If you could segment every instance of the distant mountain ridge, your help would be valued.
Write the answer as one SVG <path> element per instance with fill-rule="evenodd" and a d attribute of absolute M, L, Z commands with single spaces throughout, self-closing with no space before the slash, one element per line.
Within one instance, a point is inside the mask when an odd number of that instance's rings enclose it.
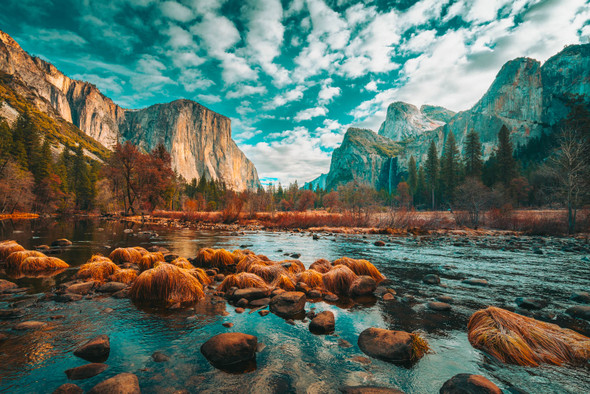
<path fill-rule="evenodd" d="M 411 104 L 396 101 L 388 107 L 386 118 L 379 130 L 379 136 L 398 146 L 399 150 L 391 159 L 395 158 L 398 170 L 402 171 L 406 168 L 409 157 L 413 155 L 419 163 L 425 160 L 430 142 L 434 141 L 440 154 L 449 133 L 453 133 L 461 150 L 467 134 L 473 129 L 479 133 L 485 158 L 489 156 L 496 145 L 498 132 L 503 124 L 509 128 L 514 146 L 525 144 L 531 139 L 553 131 L 553 127 L 568 116 L 571 101 L 577 97 L 590 107 L 590 44 L 566 46 L 562 51 L 548 59 L 542 66 L 539 61 L 528 58 L 519 58 L 509 61 L 501 68 L 489 89 L 471 109 L 456 113 L 437 106 L 423 106 L 419 109 Z M 349 133 L 358 134 L 358 129 L 349 129 L 345 135 L 341 147 L 334 151 L 328 176 L 327 188 L 332 188 L 352 180 L 368 183 L 383 189 L 382 179 L 400 179 L 399 175 L 392 174 L 392 168 L 375 166 L 373 153 L 363 152 L 362 146 L 351 150 Z M 356 173 L 356 177 L 345 176 L 339 178 L 340 174 Z M 367 137 L 368 144 L 372 145 L 373 137 Z"/>
<path fill-rule="evenodd" d="M 260 186 L 256 169 L 231 138 L 231 122 L 229 118 L 218 114 L 195 102 L 188 100 L 177 100 L 170 103 L 154 105 L 140 110 L 128 110 L 117 105 L 109 98 L 104 95 L 92 84 L 67 77 L 50 63 L 28 54 L 7 34 L 0 30 L 0 71 L 16 79 L 22 91 L 39 110 L 56 120 L 64 120 L 76 126 L 94 140 L 111 150 L 116 143 L 129 140 L 148 151 L 162 141 L 171 154 L 173 168 L 187 180 L 203 177 L 224 181 L 227 186 L 235 190 L 243 190 Z"/>

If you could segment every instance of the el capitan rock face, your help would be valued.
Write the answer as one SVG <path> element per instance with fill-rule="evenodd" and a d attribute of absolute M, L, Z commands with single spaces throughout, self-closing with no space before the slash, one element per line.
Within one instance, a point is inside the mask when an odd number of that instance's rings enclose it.
<path fill-rule="evenodd" d="M 170 103 L 154 105 L 140 110 L 132 110 L 121 108 L 103 94 L 92 84 L 67 77 L 51 64 L 39 58 L 30 56 L 7 34 L 0 30 L 0 71 L 17 78 L 30 90 L 28 96 L 34 97 L 33 101 L 39 109 L 54 118 L 62 118 L 78 127 L 85 133 L 111 150 L 117 142 L 129 140 L 148 151 L 162 141 L 171 154 L 173 167 L 187 180 L 204 176 L 208 179 L 222 180 L 230 187 L 236 190 L 259 187 L 260 183 L 254 166 L 239 149 L 231 137 L 231 120 L 189 100 L 178 100 Z"/>
<path fill-rule="evenodd" d="M 415 137 L 423 133 L 444 125 L 445 122 L 438 120 L 434 120 L 420 110 L 414 105 L 402 102 L 395 102 L 390 104 L 387 110 L 386 120 L 382 124 L 379 130 L 379 135 L 383 136 L 398 142 Z M 426 111 L 430 110 L 433 114 L 437 115 L 432 106 L 428 106 Z"/>

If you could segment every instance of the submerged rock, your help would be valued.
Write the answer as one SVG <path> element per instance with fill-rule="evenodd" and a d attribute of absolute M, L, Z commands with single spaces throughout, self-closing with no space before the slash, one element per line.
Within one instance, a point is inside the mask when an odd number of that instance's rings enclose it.
<path fill-rule="evenodd" d="M 154 362 L 166 362 L 170 360 L 169 356 L 159 351 L 155 351 L 151 356 Z"/>
<path fill-rule="evenodd" d="M 65 291 L 67 293 L 83 295 L 87 294 L 93 290 L 97 284 L 97 282 L 93 281 L 89 281 L 87 282 L 77 283 L 67 287 Z"/>
<path fill-rule="evenodd" d="M 431 285 L 436 285 L 440 284 L 441 281 L 439 276 L 435 274 L 427 274 L 422 278 L 423 283 Z"/>
<path fill-rule="evenodd" d="M 575 306 L 571 307 L 566 310 L 566 313 L 573 317 L 578 318 L 579 318 L 590 321 L 590 306 L 586 306 L 578 305 L 580 306 Z"/>
<path fill-rule="evenodd" d="M 352 283 L 349 291 L 351 296 L 355 297 L 356 296 L 363 296 L 373 294 L 377 286 L 376 281 L 372 277 L 368 276 L 360 276 Z"/>
<path fill-rule="evenodd" d="M 60 239 L 59 239 L 51 243 L 51 246 L 54 247 L 60 247 L 71 246 L 72 244 L 73 243 L 69 240 L 64 238 Z"/>
<path fill-rule="evenodd" d="M 54 389 L 53 394 L 81 394 L 85 391 L 78 386 L 74 384 L 70 383 L 67 383 L 60 386 L 55 390 Z"/>
<path fill-rule="evenodd" d="M 222 333 L 211 338 L 201 346 L 201 352 L 212 365 L 219 368 L 226 368 L 256 359 L 255 358 L 258 340 L 256 336 L 240 333 Z"/>
<path fill-rule="evenodd" d="M 127 288 L 128 286 L 129 285 L 123 283 L 117 282 L 111 282 L 101 285 L 97 290 L 98 292 L 107 293 L 116 293 Z"/>
<path fill-rule="evenodd" d="M 56 294 L 52 299 L 56 302 L 65 303 L 79 301 L 83 298 L 82 295 L 78 294 L 68 293 L 65 293 L 61 294 Z"/>
<path fill-rule="evenodd" d="M 545 307 L 547 304 L 545 301 L 537 299 L 529 298 L 518 297 L 515 301 L 518 307 L 525 309 L 534 310 L 539 310 Z"/>
<path fill-rule="evenodd" d="M 231 300 L 239 300 L 243 298 L 250 301 L 262 298 L 266 298 L 270 296 L 271 290 L 262 288 L 245 288 L 243 289 L 239 289 L 235 290 L 231 296 Z"/>
<path fill-rule="evenodd" d="M 33 329 L 38 329 L 46 326 L 48 324 L 47 323 L 39 321 L 26 321 L 18 324 L 13 328 L 16 330 L 21 331 Z"/>
<path fill-rule="evenodd" d="M 339 391 L 344 394 L 404 394 L 404 392 L 397 389 L 391 388 L 382 387 L 374 386 L 344 386 L 339 388 Z"/>
<path fill-rule="evenodd" d="M 462 281 L 462 283 L 470 285 L 479 286 L 487 286 L 488 284 L 487 280 L 484 279 L 470 278 Z"/>
<path fill-rule="evenodd" d="M 381 247 L 386 245 L 384 241 L 380 240 L 378 240 L 374 242 L 374 245 L 377 246 Z"/>
<path fill-rule="evenodd" d="M 311 321 L 309 326 L 309 330 L 313 333 L 318 334 L 328 334 L 333 332 L 335 328 L 335 318 L 333 312 L 329 311 L 323 311 L 315 316 Z"/>
<path fill-rule="evenodd" d="M 141 392 L 138 379 L 136 375 L 129 373 L 121 373 L 94 386 L 87 394 L 140 394 Z"/>
<path fill-rule="evenodd" d="M 22 313 L 22 309 L 18 308 L 11 308 L 7 309 L 0 309 L 0 319 L 9 318 L 7 319 L 15 318 L 21 315 Z"/>
<path fill-rule="evenodd" d="M 10 289 L 14 289 L 18 287 L 18 285 L 12 282 L 2 279 L 0 279 L 0 293 L 2 293 Z"/>
<path fill-rule="evenodd" d="M 575 292 L 570 296 L 570 300 L 581 303 L 590 304 L 590 293 L 588 292 L 578 291 L 580 292 Z"/>
<path fill-rule="evenodd" d="M 415 339 L 414 335 L 403 331 L 399 331 L 376 328 L 368 328 L 359 335 L 358 342 L 359 347 L 365 354 L 375 358 L 401 365 L 407 365 L 421 358 L 427 349 L 419 349 L 415 344 Z"/>
<path fill-rule="evenodd" d="M 100 363 L 93 363 L 85 365 L 66 370 L 65 372 L 69 380 L 78 380 L 87 379 L 95 376 L 101 373 L 108 368 L 108 365 Z"/>
<path fill-rule="evenodd" d="M 102 362 L 108 359 L 110 351 L 110 343 L 108 335 L 100 335 L 92 339 L 87 342 L 74 351 L 74 355 L 81 358 L 91 362 Z"/>
<path fill-rule="evenodd" d="M 427 305 L 428 308 L 435 311 L 448 311 L 452 309 L 451 305 L 447 303 L 443 302 L 428 302 Z"/>
<path fill-rule="evenodd" d="M 302 292 L 286 292 L 272 298 L 270 305 L 270 311 L 279 316 L 284 317 L 294 316 L 303 312 L 305 307 L 306 301 L 306 295 Z"/>
<path fill-rule="evenodd" d="M 444 383 L 439 392 L 441 394 L 501 394 L 502 392 L 498 386 L 483 376 L 463 373 L 456 375 Z"/>

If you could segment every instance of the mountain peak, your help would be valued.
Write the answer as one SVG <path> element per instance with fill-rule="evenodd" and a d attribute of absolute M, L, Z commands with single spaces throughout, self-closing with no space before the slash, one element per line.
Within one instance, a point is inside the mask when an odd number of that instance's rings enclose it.
<path fill-rule="evenodd" d="M 388 106 L 386 117 L 379 130 L 380 135 L 399 142 L 415 137 L 427 131 L 432 130 L 445 124 L 447 122 L 431 118 L 420 110 L 414 105 L 407 103 L 398 101 L 393 103 Z M 430 110 L 429 106 L 426 110 Z M 436 111 L 431 112 L 436 113 Z"/>
<path fill-rule="evenodd" d="M 20 45 L 8 34 L 1 30 L 0 31 L 0 41 L 1 41 L 6 45 L 16 48 L 21 49 Z"/>

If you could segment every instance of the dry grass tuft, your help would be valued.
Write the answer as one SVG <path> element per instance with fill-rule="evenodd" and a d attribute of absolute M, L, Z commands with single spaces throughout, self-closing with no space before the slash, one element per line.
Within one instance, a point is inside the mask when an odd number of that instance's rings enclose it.
<path fill-rule="evenodd" d="M 194 268 L 194 267 L 188 271 L 192 276 L 193 276 L 204 286 L 211 284 L 213 281 L 213 279 L 207 275 L 205 271 L 201 268 Z"/>
<path fill-rule="evenodd" d="M 186 270 L 175 266 L 171 264 L 161 264 L 140 274 L 135 281 L 130 290 L 129 295 L 133 301 L 141 303 L 156 303 L 168 305 L 172 305 L 178 303 L 184 303 L 195 302 L 204 297 L 202 284 L 192 275 Z"/>
<path fill-rule="evenodd" d="M 211 266 L 223 270 L 230 266 L 237 264 L 236 258 L 240 259 L 239 256 L 235 255 L 228 251 L 224 249 L 217 249 L 214 254 L 211 260 Z"/>
<path fill-rule="evenodd" d="M 136 250 L 143 256 L 149 253 L 149 251 L 144 248 L 139 246 L 136 246 L 132 248 Z"/>
<path fill-rule="evenodd" d="M 269 262 L 260 261 L 259 263 L 252 264 L 247 268 L 246 272 L 255 274 L 260 277 L 268 283 L 271 283 L 281 275 L 287 275 L 288 271 L 280 265 L 275 263 L 270 265 Z"/>
<path fill-rule="evenodd" d="M 145 270 L 153 268 L 156 262 L 160 262 L 165 261 L 164 255 L 160 252 L 154 252 L 152 253 L 148 252 L 148 253 L 141 257 L 138 263 L 138 265 L 141 271 L 145 271 Z"/>
<path fill-rule="evenodd" d="M 97 281 L 102 282 L 106 281 L 109 277 L 121 269 L 118 266 L 108 259 L 102 256 L 99 256 L 104 258 L 92 261 L 80 266 L 79 270 L 77 274 L 78 278 L 86 280 L 93 280 Z"/>
<path fill-rule="evenodd" d="M 209 267 L 211 266 L 211 262 L 215 253 L 215 250 L 210 248 L 203 248 L 198 251 L 196 258 L 195 256 L 195 264 L 199 267 Z"/>
<path fill-rule="evenodd" d="M 345 265 L 336 266 L 326 273 L 322 275 L 324 286 L 327 290 L 333 293 L 340 295 L 348 295 L 351 284 L 355 281 L 358 277 L 352 270 Z"/>
<path fill-rule="evenodd" d="M 280 274 L 272 283 L 272 287 L 276 288 L 280 288 L 287 291 L 293 291 L 296 289 L 295 284 L 291 276 L 290 276 L 286 274 Z"/>
<path fill-rule="evenodd" d="M 121 264 L 127 262 L 131 263 L 138 264 L 142 257 L 142 253 L 135 248 L 129 247 L 131 248 L 118 248 L 112 251 L 109 256 L 110 260 L 116 264 Z"/>
<path fill-rule="evenodd" d="M 416 361 L 422 358 L 425 354 L 429 353 L 431 349 L 427 341 L 418 334 L 413 333 L 409 335 L 411 335 L 412 339 L 412 356 L 411 361 Z"/>
<path fill-rule="evenodd" d="M 263 279 L 256 275 L 251 273 L 241 272 L 241 273 L 229 275 L 221 282 L 217 289 L 224 292 L 228 290 L 233 287 L 241 288 L 268 288 L 268 285 Z"/>
<path fill-rule="evenodd" d="M 15 241 L 10 240 L 8 241 L 4 241 L 0 243 L 0 260 L 5 260 L 8 256 L 14 252 L 23 251 L 25 251 L 25 248 L 23 247 Z"/>
<path fill-rule="evenodd" d="M 351 269 L 355 274 L 359 275 L 365 275 L 370 276 L 378 283 L 384 280 L 385 278 L 380 272 L 373 264 L 366 260 L 361 259 L 357 260 L 346 257 L 343 257 L 333 262 L 333 266 L 344 265 Z"/>
<path fill-rule="evenodd" d="M 310 269 L 305 271 L 298 275 L 298 282 L 302 282 L 306 284 L 311 288 L 324 288 L 323 277 L 321 273 L 313 269 Z"/>
<path fill-rule="evenodd" d="M 571 330 L 562 328 L 554 324 L 546 323 L 499 308 L 492 307 L 473 313 L 468 324 L 468 338 L 473 347 L 482 350 L 503 362 L 524 366 L 537 366 L 541 363 L 559 365 L 563 363 L 580 364 L 586 364 L 590 357 L 590 339 Z"/>
<path fill-rule="evenodd" d="M 262 265 L 269 265 L 274 264 L 274 263 L 267 261 L 261 260 L 255 255 L 247 255 L 241 259 L 236 266 L 236 272 L 247 272 L 251 266 L 255 264 Z"/>
<path fill-rule="evenodd" d="M 86 262 L 89 263 L 103 261 L 113 262 L 110 260 L 111 259 L 100 254 L 95 254 L 91 256 L 91 258 Z"/>
<path fill-rule="evenodd" d="M 46 255 L 40 252 L 36 251 L 25 250 L 23 251 L 18 251 L 11 253 L 5 260 L 7 269 L 18 269 L 24 260 L 29 257 L 47 257 Z"/>
<path fill-rule="evenodd" d="M 190 270 L 195 268 L 186 258 L 182 257 L 179 257 L 174 260 L 170 263 L 180 268 L 186 269 Z"/>
<path fill-rule="evenodd" d="M 332 264 L 326 259 L 319 259 L 312 263 L 309 269 L 313 269 L 318 272 L 322 273 L 326 273 L 327 272 L 332 268 Z"/>
<path fill-rule="evenodd" d="M 305 271 L 305 267 L 301 261 L 297 260 L 285 260 L 278 263 L 280 264 L 291 274 L 298 274 L 304 271 Z"/>
<path fill-rule="evenodd" d="M 44 256 L 42 257 L 28 257 L 20 264 L 19 271 L 26 273 L 44 272 L 47 271 L 68 268 L 69 266 L 67 263 L 60 259 L 55 257 L 50 257 Z"/>
<path fill-rule="evenodd" d="M 128 284 L 132 283 L 138 276 L 138 272 L 136 270 L 132 269 L 121 269 L 112 274 L 108 279 L 109 281 L 114 282 L 119 282 L 123 283 Z"/>

